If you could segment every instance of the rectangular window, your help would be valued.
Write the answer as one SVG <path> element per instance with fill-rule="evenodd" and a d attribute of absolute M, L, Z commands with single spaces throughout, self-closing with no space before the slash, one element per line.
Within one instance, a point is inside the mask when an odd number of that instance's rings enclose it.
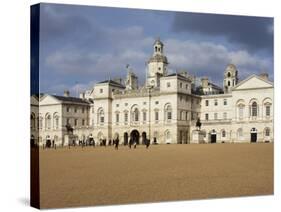
<path fill-rule="evenodd" d="M 227 99 L 224 99 L 224 105 L 227 105 Z"/>
<path fill-rule="evenodd" d="M 74 125 L 77 126 L 78 122 L 77 118 L 76 120 L 75 118 Z"/>
<path fill-rule="evenodd" d="M 239 118 L 242 119 L 243 117 L 243 115 L 244 107 L 240 106 L 239 109 Z"/>
<path fill-rule="evenodd" d="M 82 113 L 84 113 L 85 109 L 83 107 L 82 109 Z"/>
<path fill-rule="evenodd" d="M 170 82 L 167 82 L 167 87 L 170 87 L 171 86 Z"/>
<path fill-rule="evenodd" d="M 218 104 L 218 100 L 216 98 L 214 101 L 214 105 L 217 106 Z"/>
<path fill-rule="evenodd" d="M 68 112 L 70 112 L 70 107 L 67 107 L 66 110 Z"/>
<path fill-rule="evenodd" d="M 167 113 L 167 119 L 170 120 L 172 119 L 172 113 L 173 112 L 169 111 Z"/>
<path fill-rule="evenodd" d="M 207 121 L 209 117 L 209 115 L 207 114 L 205 114 L 205 120 Z"/>
<path fill-rule="evenodd" d="M 125 112 L 124 117 L 125 122 L 128 122 L 128 113 L 126 113 Z"/>
<path fill-rule="evenodd" d="M 185 115 L 187 117 L 184 119 L 188 120 L 188 111 L 187 110 Z"/>
<path fill-rule="evenodd" d="M 77 112 L 77 108 L 75 106 L 74 111 L 76 114 Z"/>
<path fill-rule="evenodd" d="M 102 117 L 104 116 L 100 117 L 100 122 L 103 123 L 104 123 L 104 117 Z"/>
<path fill-rule="evenodd" d="M 159 112 L 157 110 L 155 113 L 155 121 L 158 121 L 159 119 Z"/>
<path fill-rule="evenodd" d="M 117 113 L 116 116 L 116 122 L 119 123 L 119 113 Z"/>
<path fill-rule="evenodd" d="M 86 125 L 85 124 L 85 120 L 83 118 L 82 120 L 82 126 Z"/>
<path fill-rule="evenodd" d="M 227 117 L 227 113 L 225 111 L 223 114 L 223 117 L 226 121 Z"/>
<path fill-rule="evenodd" d="M 143 121 L 146 121 L 146 112 L 143 112 Z"/>
<path fill-rule="evenodd" d="M 207 100 L 205 100 L 205 106 L 208 106 L 209 105 L 209 101 Z"/>
<path fill-rule="evenodd" d="M 266 106 L 266 116 L 270 116 L 270 106 L 268 106 L 270 105 Z"/>
<path fill-rule="evenodd" d="M 214 113 L 214 119 L 217 120 L 218 118 L 218 114 L 216 113 Z"/>
<path fill-rule="evenodd" d="M 186 84 L 186 90 L 188 90 L 188 84 Z"/>
<path fill-rule="evenodd" d="M 180 83 L 180 88 L 182 88 L 182 83 Z"/>
<path fill-rule="evenodd" d="M 103 93 L 103 89 L 100 89 L 100 93 Z"/>
<path fill-rule="evenodd" d="M 194 120 L 194 114 L 195 113 L 191 112 L 191 120 Z"/>

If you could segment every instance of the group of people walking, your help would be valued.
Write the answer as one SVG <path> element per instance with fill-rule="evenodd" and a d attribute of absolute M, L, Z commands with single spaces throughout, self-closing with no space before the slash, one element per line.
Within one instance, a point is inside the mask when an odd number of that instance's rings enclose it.
<path fill-rule="evenodd" d="M 83 147 L 88 146 L 92 146 L 94 147 L 99 144 L 100 146 L 104 146 L 105 147 L 108 145 L 108 146 L 112 146 L 113 145 L 116 150 L 118 150 L 119 144 L 119 137 L 116 137 L 116 138 L 112 140 L 110 138 L 107 144 L 107 139 L 100 139 L 98 144 L 97 144 L 93 138 L 85 140 L 78 140 L 78 145 Z M 123 144 L 128 146 L 131 150 L 132 146 L 135 150 L 138 144 L 137 139 L 133 138 L 130 138 L 129 141 L 129 142 Z M 56 148 L 56 144 L 55 144 L 54 140 L 47 140 L 45 145 L 43 145 L 43 148 Z M 148 149 L 150 145 L 150 140 L 148 139 L 144 139 L 143 143 L 146 147 Z M 68 147 L 75 146 L 77 145 L 75 140 L 71 140 L 73 141 L 69 142 Z"/>

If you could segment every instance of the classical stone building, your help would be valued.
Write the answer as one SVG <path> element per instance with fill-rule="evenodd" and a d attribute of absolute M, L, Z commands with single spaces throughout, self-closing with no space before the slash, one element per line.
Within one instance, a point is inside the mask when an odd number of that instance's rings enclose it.
<path fill-rule="evenodd" d="M 201 78 L 201 85 L 197 85 L 195 77 L 184 72 L 168 74 L 168 60 L 164 53 L 164 45 L 158 38 L 153 45 L 153 54 L 147 62 L 146 80 L 143 86 L 138 85 L 138 78 L 128 66 L 126 80 L 108 80 L 96 83 L 92 89 L 82 93 L 79 98 L 70 96 L 68 92 L 61 96 L 46 94 L 38 96 L 32 96 L 31 130 L 32 138 L 41 145 L 51 140 L 58 145 L 65 145 L 82 140 L 94 139 L 97 143 L 104 138 L 108 141 L 118 137 L 121 143 L 127 144 L 131 137 L 140 144 L 147 139 L 161 144 L 170 143 L 179 143 L 183 144 L 194 143 L 192 134 L 196 132 L 196 122 L 199 117 L 202 123 L 201 129 L 206 143 L 217 142 L 273 142 L 273 83 L 269 81 L 267 75 L 252 75 L 242 81 L 238 82 L 238 71 L 233 63 L 227 66 L 224 73 L 223 89 L 209 81 L 207 77 Z M 36 104 L 40 106 L 38 110 Z M 72 131 L 68 132 L 70 127 Z"/>

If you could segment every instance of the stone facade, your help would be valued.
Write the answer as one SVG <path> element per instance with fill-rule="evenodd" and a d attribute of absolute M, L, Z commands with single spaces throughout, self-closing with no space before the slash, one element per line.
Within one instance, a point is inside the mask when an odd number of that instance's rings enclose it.
<path fill-rule="evenodd" d="M 238 71 L 232 63 L 226 67 L 224 75 L 223 89 L 203 78 L 198 88 L 195 83 L 195 77 L 186 74 L 168 74 L 168 60 L 164 53 L 164 45 L 158 38 L 154 43 L 152 56 L 147 63 L 147 79 L 143 86 L 138 85 L 137 76 L 130 69 L 124 84 L 119 80 L 108 80 L 97 83 L 92 89 L 81 94 L 79 98 L 72 97 L 66 92 L 64 96 L 58 96 L 46 94 L 31 98 L 31 137 L 40 145 L 46 144 L 49 139 L 57 145 L 64 145 L 92 138 L 98 143 L 103 139 L 112 140 L 118 137 L 121 143 L 127 144 L 130 138 L 134 138 L 140 145 L 147 139 L 160 144 L 171 143 L 199 143 L 192 140 L 200 134 L 200 141 L 203 136 L 204 143 L 217 142 L 223 143 L 232 142 L 273 142 L 273 83 L 268 80 L 266 73 L 261 76 L 253 75 L 238 83 Z M 199 117 L 202 124 L 199 134 L 195 126 Z M 67 130 L 70 125 L 72 131 Z"/>

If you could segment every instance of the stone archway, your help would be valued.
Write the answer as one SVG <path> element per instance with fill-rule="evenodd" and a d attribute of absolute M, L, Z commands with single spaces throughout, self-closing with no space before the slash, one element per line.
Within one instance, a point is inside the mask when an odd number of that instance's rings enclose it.
<path fill-rule="evenodd" d="M 216 143 L 217 141 L 217 134 L 215 130 L 212 130 L 210 134 L 211 143 Z"/>
<path fill-rule="evenodd" d="M 256 128 L 252 128 L 250 133 L 251 135 L 251 143 L 253 143 L 257 142 L 257 129 Z"/>
<path fill-rule="evenodd" d="M 146 144 L 147 136 L 146 132 L 143 132 L 142 135 L 142 144 Z"/>
<path fill-rule="evenodd" d="M 139 144 L 140 135 L 138 131 L 137 130 L 133 130 L 130 135 L 130 139 L 131 138 L 133 143 L 136 142 L 136 144 Z"/>
<path fill-rule="evenodd" d="M 124 134 L 124 145 L 128 145 L 128 133 L 126 131 Z"/>
<path fill-rule="evenodd" d="M 47 135 L 46 138 L 46 143 L 45 147 L 47 148 L 51 148 L 51 139 L 49 135 Z"/>
<path fill-rule="evenodd" d="M 35 140 L 34 135 L 31 135 L 30 142 L 31 147 L 35 147 Z"/>

